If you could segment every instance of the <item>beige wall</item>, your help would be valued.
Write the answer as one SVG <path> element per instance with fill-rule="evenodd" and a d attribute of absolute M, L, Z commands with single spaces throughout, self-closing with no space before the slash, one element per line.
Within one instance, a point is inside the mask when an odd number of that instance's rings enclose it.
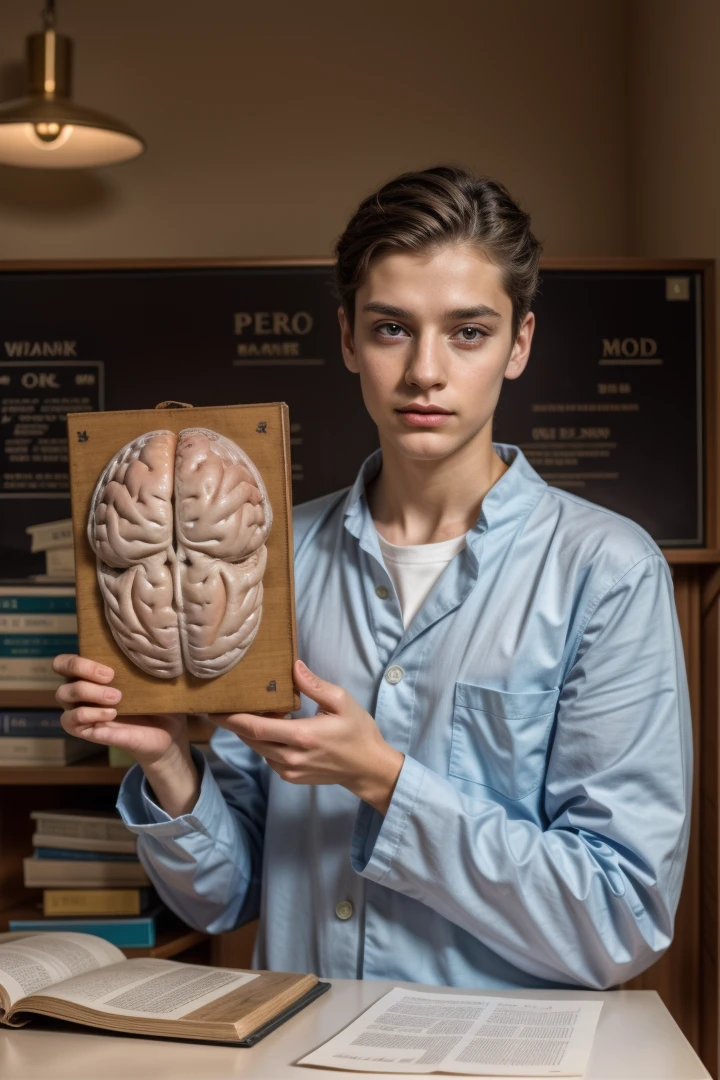
<path fill-rule="evenodd" d="M 58 0 L 60 28 L 76 39 L 76 100 L 122 117 L 146 137 L 150 150 L 138 162 L 76 175 L 0 167 L 0 258 L 264 255 L 325 255 L 359 199 L 397 172 L 443 161 L 457 161 L 502 179 L 531 212 L 548 254 L 616 254 L 626 252 L 629 241 L 626 109 L 626 4 L 617 0 L 364 0 L 362 4 L 324 0 L 267 0 L 259 5 L 229 0 L 127 0 L 117 5 L 88 0 Z M 0 16 L 0 88 L 7 97 L 17 90 L 24 35 L 38 28 L 40 0 L 3 0 Z"/>
<path fill-rule="evenodd" d="M 630 81 L 632 107 L 632 131 L 630 205 L 630 251 L 648 255 L 720 257 L 720 67 L 717 62 L 720 39 L 720 4 L 715 0 L 633 0 Z"/>

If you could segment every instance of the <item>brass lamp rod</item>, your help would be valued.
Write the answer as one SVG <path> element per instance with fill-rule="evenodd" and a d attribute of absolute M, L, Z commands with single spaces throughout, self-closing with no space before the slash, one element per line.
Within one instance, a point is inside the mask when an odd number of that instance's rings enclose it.
<path fill-rule="evenodd" d="M 54 29 L 56 21 L 55 0 L 45 0 L 45 6 L 42 12 L 43 23 L 45 30 Z"/>
<path fill-rule="evenodd" d="M 56 18 L 55 0 L 45 0 L 45 6 L 42 12 L 43 30 L 28 36 L 26 47 L 27 54 L 28 88 L 30 94 L 48 99 L 62 98 L 66 99 L 71 96 L 72 82 L 72 39 L 55 31 Z"/>

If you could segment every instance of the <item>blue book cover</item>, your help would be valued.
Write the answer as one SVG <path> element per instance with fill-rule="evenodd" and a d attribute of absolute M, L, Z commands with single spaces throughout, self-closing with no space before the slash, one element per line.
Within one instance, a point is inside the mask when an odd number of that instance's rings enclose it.
<path fill-rule="evenodd" d="M 5 736 L 57 737 L 65 734 L 60 722 L 61 710 L 45 711 L 27 709 L 29 710 L 0 710 L 0 737 Z"/>
<path fill-rule="evenodd" d="M 58 595 L 45 592 L 40 588 L 0 586 L 0 612 L 5 613 L 18 614 L 29 613 L 76 614 L 76 600 L 75 595 Z M 66 592 L 70 590 L 63 589 L 58 591 Z"/>
<path fill-rule="evenodd" d="M 75 932 L 93 934 L 104 939 L 121 948 L 149 948 L 155 946 L 156 934 L 156 918 L 165 910 L 163 905 L 157 905 L 149 915 L 138 917 L 83 918 L 68 917 L 48 919 L 24 920 L 9 920 L 8 927 L 10 931 Z"/>
<path fill-rule="evenodd" d="M 26 658 L 53 657 L 60 653 L 73 653 L 78 651 L 78 639 L 77 634 L 5 634 L 0 636 L 0 657 L 11 658 Z"/>
<path fill-rule="evenodd" d="M 137 855 L 130 853 L 113 853 L 66 849 L 38 847 L 34 850 L 33 857 L 43 859 L 53 859 L 91 861 L 107 861 L 138 862 Z"/>

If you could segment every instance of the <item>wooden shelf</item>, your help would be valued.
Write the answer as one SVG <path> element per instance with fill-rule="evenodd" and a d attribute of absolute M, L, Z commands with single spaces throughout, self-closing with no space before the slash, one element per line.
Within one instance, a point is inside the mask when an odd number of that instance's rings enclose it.
<path fill-rule="evenodd" d="M 105 763 L 37 766 L 29 765 L 0 765 L 0 785 L 46 786 L 59 785 L 119 785 L 128 770 L 132 766 L 110 766 L 105 759 Z"/>
<path fill-rule="evenodd" d="M 51 710 L 58 709 L 54 690 L 12 690 L 0 690 L 0 709 L 15 709 L 34 708 Z"/>
<path fill-rule="evenodd" d="M 720 549 L 708 549 L 700 548 L 696 549 L 692 548 L 688 549 L 676 548 L 662 548 L 662 552 L 669 564 L 711 564 L 720 563 Z"/>
<path fill-rule="evenodd" d="M 168 959 L 210 939 L 210 935 L 188 928 L 181 928 L 160 932 L 156 936 L 156 944 L 153 948 L 141 949 L 121 949 L 127 958 L 151 957 Z"/>

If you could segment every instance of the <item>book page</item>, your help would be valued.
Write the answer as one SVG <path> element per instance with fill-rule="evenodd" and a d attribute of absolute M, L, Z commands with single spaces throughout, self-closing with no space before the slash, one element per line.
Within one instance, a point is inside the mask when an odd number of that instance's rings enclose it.
<path fill-rule="evenodd" d="M 601 1010 L 602 1002 L 502 998 L 482 995 L 438 994 L 394 988 L 336 1036 L 297 1063 L 301 1064 L 370 1072 L 425 1073 L 441 1072 L 470 1075 L 514 1076 L 583 1075 Z"/>
<path fill-rule="evenodd" d="M 40 992 L 73 976 L 124 960 L 124 954 L 112 944 L 94 935 L 71 932 L 44 932 L 1 935 L 5 940 L 0 942 L 0 984 L 4 988 L 12 1006 L 23 997 Z"/>
<path fill-rule="evenodd" d="M 23 938 L 39 933 L 39 931 L 34 931 L 27 930 L 23 931 L 12 931 L 0 933 L 0 945 Z"/>
<path fill-rule="evenodd" d="M 259 977 L 259 973 L 250 973 L 153 958 L 137 958 L 79 976 L 47 991 L 42 991 L 42 995 L 86 1006 L 113 1015 L 171 1020 L 180 1019 L 188 1013 L 229 993 Z"/>

